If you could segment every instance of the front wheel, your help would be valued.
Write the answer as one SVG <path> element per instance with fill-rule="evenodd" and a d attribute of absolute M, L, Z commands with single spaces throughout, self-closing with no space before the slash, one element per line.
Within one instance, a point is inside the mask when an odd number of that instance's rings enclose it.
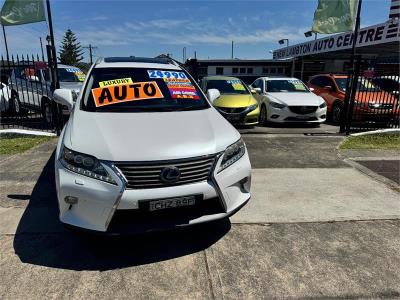
<path fill-rule="evenodd" d="M 341 119 L 342 110 L 342 106 L 338 103 L 335 103 L 332 110 L 332 120 L 334 124 L 339 124 Z"/>
<path fill-rule="evenodd" d="M 264 126 L 266 125 L 267 121 L 267 111 L 265 105 L 262 105 L 261 107 L 259 119 L 259 125 Z"/>

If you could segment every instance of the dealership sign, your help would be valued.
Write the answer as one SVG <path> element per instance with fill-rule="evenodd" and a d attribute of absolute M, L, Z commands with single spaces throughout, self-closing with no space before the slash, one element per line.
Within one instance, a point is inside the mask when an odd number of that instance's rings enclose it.
<path fill-rule="evenodd" d="M 353 36 L 353 32 L 347 32 L 334 35 L 308 42 L 291 46 L 276 50 L 273 53 L 273 59 L 282 59 L 315 54 L 333 51 L 348 49 L 352 48 Z M 382 23 L 380 24 L 364 28 L 360 30 L 357 40 L 357 47 L 360 47 L 379 44 L 396 41 L 399 41 L 399 24 Z"/>

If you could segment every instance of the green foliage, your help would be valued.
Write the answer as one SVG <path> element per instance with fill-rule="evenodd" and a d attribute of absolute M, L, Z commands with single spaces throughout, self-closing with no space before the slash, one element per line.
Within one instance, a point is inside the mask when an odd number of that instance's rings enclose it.
<path fill-rule="evenodd" d="M 371 134 L 359 136 L 350 136 L 346 138 L 340 146 L 341 149 L 385 149 L 400 150 L 400 133 L 387 133 L 385 134 Z"/>
<path fill-rule="evenodd" d="M 40 136 L 18 136 L 20 137 L 12 136 L 6 136 L 2 135 L 0 138 L 0 154 L 14 154 L 23 152 L 31 148 L 40 144 L 49 141 L 54 137 Z"/>
<path fill-rule="evenodd" d="M 60 48 L 59 55 L 59 59 L 62 64 L 77 66 L 78 66 L 80 61 L 84 60 L 82 55 L 84 52 L 74 33 L 69 29 L 68 29 L 65 34 Z"/>

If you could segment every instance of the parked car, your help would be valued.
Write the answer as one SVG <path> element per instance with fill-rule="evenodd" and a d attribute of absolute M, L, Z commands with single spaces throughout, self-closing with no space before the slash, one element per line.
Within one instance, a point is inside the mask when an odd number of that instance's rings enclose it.
<path fill-rule="evenodd" d="M 218 89 L 221 95 L 213 104 L 216 109 L 230 122 L 237 125 L 254 125 L 258 124 L 259 112 L 259 108 L 257 100 L 253 96 L 251 92 L 245 84 L 239 79 L 234 77 L 218 76 L 210 76 L 202 79 L 201 84 L 202 89 L 206 92 L 210 89 Z"/>
<path fill-rule="evenodd" d="M 256 97 L 260 105 L 260 124 L 264 125 L 268 122 L 283 123 L 291 123 L 295 122 L 308 123 L 312 123 L 318 125 L 326 120 L 326 105 L 324 100 L 310 91 L 301 80 L 296 78 L 282 77 L 262 77 L 257 79 L 252 83 L 251 87 L 257 92 Z"/>
<path fill-rule="evenodd" d="M 392 75 L 394 76 L 380 76 L 372 78 L 371 81 L 381 89 L 394 95 L 398 97 L 400 93 L 400 76 L 396 76 Z"/>
<path fill-rule="evenodd" d="M 10 108 L 9 100 L 11 95 L 11 91 L 9 87 L 5 84 L 1 82 L 0 83 L 0 112 L 4 113 L 5 112 L 9 112 Z"/>
<path fill-rule="evenodd" d="M 17 114 L 25 113 L 28 111 L 32 111 L 41 113 L 43 118 L 46 123 L 52 123 L 52 113 L 51 104 L 52 94 L 51 81 L 48 68 L 45 63 L 34 63 L 22 63 L 19 65 L 14 67 L 9 78 L 9 84 L 11 88 L 11 106 L 14 113 Z M 59 64 L 58 67 L 58 76 L 60 84 L 60 87 L 70 89 L 76 98 L 80 91 L 80 89 L 85 78 L 84 73 L 77 67 Z"/>
<path fill-rule="evenodd" d="M 369 80 L 363 77 L 359 77 L 358 82 L 357 90 L 355 95 L 355 99 L 353 115 L 353 120 L 360 121 L 390 120 L 396 117 L 398 110 L 397 106 L 398 102 L 395 97 L 377 87 Z M 343 108 L 346 90 L 347 75 L 329 74 L 321 74 L 311 77 L 308 83 L 309 87 L 314 89 L 314 93 L 324 98 L 327 104 L 328 115 L 330 114 L 334 123 L 339 123 L 340 121 L 341 112 Z"/>
<path fill-rule="evenodd" d="M 192 225 L 228 217 L 245 205 L 250 198 L 251 168 L 246 147 L 237 130 L 209 104 L 219 96 L 218 90 L 208 90 L 208 100 L 193 78 L 181 67 L 170 60 L 132 57 L 121 58 L 106 58 L 93 64 L 82 92 L 75 103 L 70 89 L 57 89 L 54 94 L 55 101 L 70 108 L 71 115 L 59 138 L 55 161 L 56 185 L 61 222 L 77 227 L 103 232 L 148 231 Z"/>

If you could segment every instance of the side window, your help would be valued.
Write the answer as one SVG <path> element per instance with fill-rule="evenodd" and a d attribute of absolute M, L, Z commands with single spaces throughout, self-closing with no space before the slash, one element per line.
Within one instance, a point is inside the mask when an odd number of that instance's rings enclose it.
<path fill-rule="evenodd" d="M 257 88 L 258 86 L 259 79 L 258 81 L 258 79 L 254 81 L 251 85 L 252 88 Z"/>

